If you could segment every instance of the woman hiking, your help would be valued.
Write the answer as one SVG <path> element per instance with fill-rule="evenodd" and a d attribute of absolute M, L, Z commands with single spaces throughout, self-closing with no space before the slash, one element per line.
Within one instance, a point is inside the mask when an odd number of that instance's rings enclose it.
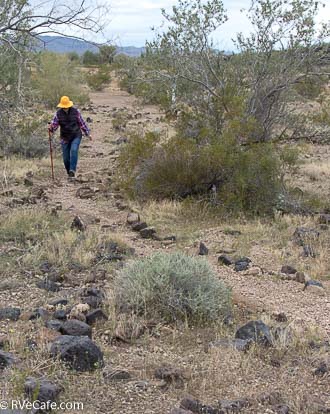
<path fill-rule="evenodd" d="M 60 126 L 60 134 L 62 150 L 63 160 L 68 176 L 71 178 L 75 177 L 78 159 L 78 153 L 79 147 L 82 137 L 82 131 L 91 141 L 90 131 L 79 110 L 73 106 L 73 103 L 68 96 L 62 96 L 58 105 L 57 104 L 58 109 L 52 121 L 49 126 L 50 133 L 54 133 Z"/>

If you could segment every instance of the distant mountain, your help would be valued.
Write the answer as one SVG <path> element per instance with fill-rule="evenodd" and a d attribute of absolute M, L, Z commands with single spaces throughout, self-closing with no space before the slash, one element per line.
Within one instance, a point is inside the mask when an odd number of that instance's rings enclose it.
<path fill-rule="evenodd" d="M 42 49 L 52 51 L 58 53 L 64 53 L 75 52 L 80 55 L 84 54 L 88 50 L 94 52 L 98 52 L 98 47 L 86 41 L 64 37 L 58 36 L 39 36 L 40 42 L 38 46 L 37 44 L 37 49 L 42 50 Z M 136 47 L 132 46 L 122 47 L 117 46 L 117 53 L 123 53 L 129 56 L 134 57 L 138 57 L 144 52 L 145 48 L 141 47 Z"/>

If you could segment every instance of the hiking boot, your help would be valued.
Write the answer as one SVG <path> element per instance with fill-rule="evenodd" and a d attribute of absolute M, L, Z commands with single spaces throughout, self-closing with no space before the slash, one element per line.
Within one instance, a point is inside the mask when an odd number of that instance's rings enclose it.
<path fill-rule="evenodd" d="M 71 170 L 70 170 L 68 174 L 69 178 L 74 178 L 75 176 L 75 172 Z"/>

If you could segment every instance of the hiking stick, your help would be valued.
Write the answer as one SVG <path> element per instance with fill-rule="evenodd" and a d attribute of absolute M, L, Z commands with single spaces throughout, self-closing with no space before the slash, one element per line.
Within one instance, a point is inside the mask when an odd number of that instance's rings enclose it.
<path fill-rule="evenodd" d="M 49 142 L 50 152 L 51 166 L 52 180 L 54 180 L 54 171 L 53 156 L 52 139 L 52 134 L 50 130 L 48 130 L 49 134 Z"/>

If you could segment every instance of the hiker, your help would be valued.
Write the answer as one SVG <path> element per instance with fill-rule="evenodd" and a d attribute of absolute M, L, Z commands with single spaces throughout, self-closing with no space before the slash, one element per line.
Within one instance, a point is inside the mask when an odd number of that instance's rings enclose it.
<path fill-rule="evenodd" d="M 79 147 L 82 137 L 82 131 L 91 141 L 90 131 L 79 110 L 74 107 L 72 102 L 68 96 L 62 96 L 58 105 L 57 104 L 58 109 L 52 121 L 49 126 L 50 133 L 55 132 L 60 125 L 60 134 L 64 166 L 70 178 L 74 178 L 76 171 L 78 159 L 78 153 Z"/>

